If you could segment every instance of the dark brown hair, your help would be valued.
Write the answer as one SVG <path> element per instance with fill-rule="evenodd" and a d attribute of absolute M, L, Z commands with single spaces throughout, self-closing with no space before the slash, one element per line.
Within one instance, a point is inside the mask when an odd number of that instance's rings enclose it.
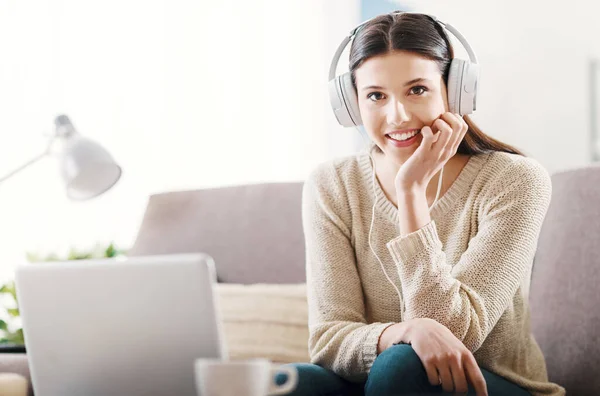
<path fill-rule="evenodd" d="M 367 59 L 394 51 L 406 51 L 414 53 L 436 62 L 447 86 L 449 71 L 451 62 L 454 57 L 454 51 L 447 35 L 442 26 L 429 16 L 422 14 L 404 13 L 402 14 L 386 14 L 378 16 L 361 27 L 354 39 L 350 51 L 349 69 L 351 73 L 353 85 L 356 91 L 355 71 Z M 525 156 L 522 152 L 483 133 L 467 115 L 463 117 L 469 128 L 463 140 L 456 151 L 461 154 L 473 155 L 494 151 L 500 151 Z"/>

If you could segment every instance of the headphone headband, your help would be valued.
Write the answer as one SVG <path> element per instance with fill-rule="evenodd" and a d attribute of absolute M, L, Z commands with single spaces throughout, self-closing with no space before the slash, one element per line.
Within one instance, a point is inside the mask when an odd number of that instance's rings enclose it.
<path fill-rule="evenodd" d="M 478 63 L 477 57 L 473 49 L 463 35 L 455 28 L 451 25 L 438 20 L 434 15 L 413 12 L 401 11 L 396 11 L 389 13 L 389 15 L 406 14 L 417 14 L 429 16 L 431 18 L 437 23 L 456 37 L 466 50 L 470 59 L 471 63 L 476 64 Z M 350 31 L 349 35 L 344 39 L 336 51 L 331 63 L 329 73 L 329 81 L 335 78 L 338 63 L 342 53 L 347 45 L 363 26 L 378 16 L 376 16 L 360 24 Z"/>

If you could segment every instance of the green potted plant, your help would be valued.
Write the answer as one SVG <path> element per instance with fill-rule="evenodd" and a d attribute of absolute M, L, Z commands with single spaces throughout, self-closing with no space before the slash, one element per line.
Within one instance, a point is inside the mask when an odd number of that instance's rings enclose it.
<path fill-rule="evenodd" d="M 0 286 L 0 312 L 6 320 L 0 319 L 0 352 L 25 352 L 25 345 L 23 335 L 23 330 L 20 324 L 20 316 L 14 280 L 10 281 Z M 97 244 L 93 249 L 85 251 L 79 250 L 72 248 L 65 258 L 56 254 L 52 254 L 45 256 L 29 252 L 27 254 L 27 260 L 32 263 L 38 263 L 55 261 L 76 260 L 99 258 L 110 258 L 125 254 L 124 250 L 117 249 L 112 242 L 106 247 Z"/>

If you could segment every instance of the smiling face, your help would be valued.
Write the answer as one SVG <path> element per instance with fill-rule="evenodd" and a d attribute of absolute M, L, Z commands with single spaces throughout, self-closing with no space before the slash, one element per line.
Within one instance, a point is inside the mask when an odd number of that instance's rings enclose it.
<path fill-rule="evenodd" d="M 364 127 L 372 140 L 384 153 L 386 160 L 390 160 L 397 165 L 402 165 L 414 152 L 423 140 L 419 130 L 424 126 L 431 126 L 436 119 L 448 109 L 446 87 L 441 73 L 436 62 L 407 51 L 394 51 L 368 59 L 355 70 L 355 77 L 359 108 Z"/>

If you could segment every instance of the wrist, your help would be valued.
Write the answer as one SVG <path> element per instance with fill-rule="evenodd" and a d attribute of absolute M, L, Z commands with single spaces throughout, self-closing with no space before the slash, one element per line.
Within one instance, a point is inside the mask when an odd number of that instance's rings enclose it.
<path fill-rule="evenodd" d="M 381 353 L 390 347 L 395 344 L 402 343 L 410 343 L 409 332 L 411 325 L 411 321 L 397 323 L 387 327 L 381 334 L 379 338 L 377 349 L 377 354 Z"/>
<path fill-rule="evenodd" d="M 419 198 L 426 195 L 426 186 L 414 185 L 409 186 L 396 187 L 396 194 L 399 199 L 404 199 Z"/>
<path fill-rule="evenodd" d="M 405 208 L 413 208 L 418 206 L 420 202 L 427 202 L 426 190 L 415 187 L 412 188 L 396 190 L 396 204 L 399 209 L 402 207 Z"/>

